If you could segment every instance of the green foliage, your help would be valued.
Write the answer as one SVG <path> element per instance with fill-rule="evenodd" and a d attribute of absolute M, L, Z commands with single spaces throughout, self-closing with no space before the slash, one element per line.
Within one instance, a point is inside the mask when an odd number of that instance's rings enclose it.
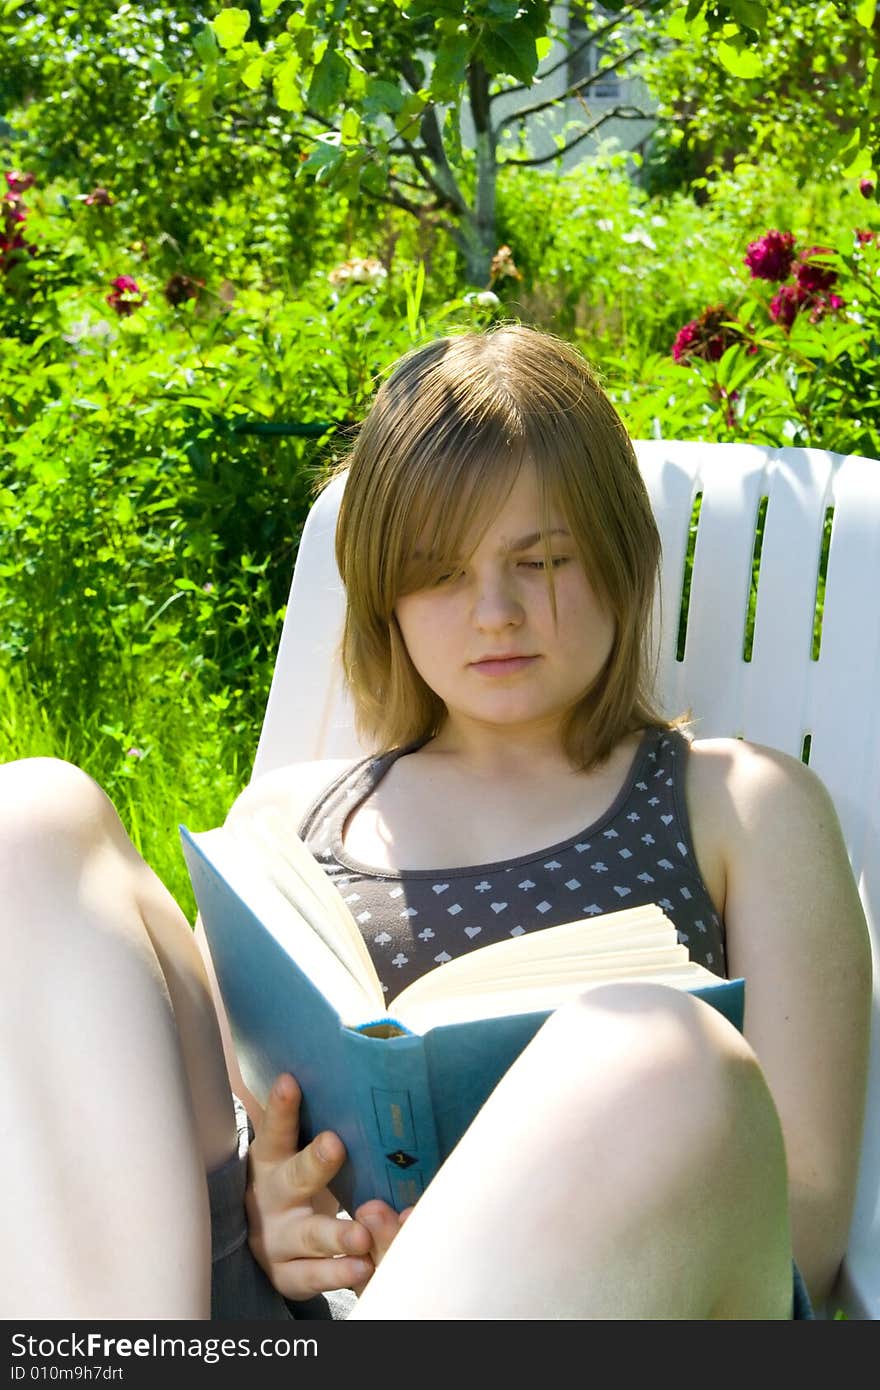
<path fill-rule="evenodd" d="M 807 179 L 818 166 L 852 177 L 868 171 L 878 159 L 880 140 L 880 26 L 875 25 L 873 9 L 855 0 L 823 0 L 819 3 L 790 0 L 772 5 L 706 5 L 691 17 L 676 5 L 660 23 L 648 20 L 640 28 L 647 53 L 640 70 L 658 104 L 659 127 L 655 157 L 667 162 L 684 154 L 683 167 L 701 175 L 749 149 L 752 158 L 782 161 L 789 171 Z M 662 178 L 662 165 L 655 173 L 655 180 Z"/>

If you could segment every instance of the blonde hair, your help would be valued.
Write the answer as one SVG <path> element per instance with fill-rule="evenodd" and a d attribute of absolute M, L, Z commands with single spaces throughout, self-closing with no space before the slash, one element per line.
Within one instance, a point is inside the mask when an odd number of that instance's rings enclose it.
<path fill-rule="evenodd" d="M 478 517 L 485 530 L 510 493 L 524 461 L 534 463 L 538 480 L 541 531 L 548 531 L 553 503 L 563 512 L 589 581 L 616 624 L 613 646 L 602 672 L 562 721 L 561 743 L 572 766 L 585 771 L 603 762 L 624 735 L 648 727 L 674 727 L 654 706 L 649 670 L 652 608 L 660 558 L 659 534 L 630 439 L 616 411 L 578 349 L 551 334 L 515 324 L 503 324 L 483 332 L 468 332 L 431 342 L 404 355 L 382 385 L 350 451 L 317 489 L 347 470 L 336 529 L 336 558 L 348 600 L 339 654 L 353 702 L 356 729 L 362 744 L 384 751 L 436 735 L 447 716 L 446 704 L 425 684 L 409 658 L 394 611 L 398 598 L 432 583 L 451 566 Z M 545 534 L 545 558 L 555 619 L 556 613 L 550 543 Z M 431 534 L 430 555 L 413 555 L 419 536 Z"/>

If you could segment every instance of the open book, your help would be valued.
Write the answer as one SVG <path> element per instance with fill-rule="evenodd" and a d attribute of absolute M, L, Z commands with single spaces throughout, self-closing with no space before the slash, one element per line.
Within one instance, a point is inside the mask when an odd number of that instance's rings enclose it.
<path fill-rule="evenodd" d="M 399 1210 L 415 1201 L 510 1065 L 553 1010 L 592 984 L 629 979 L 665 984 L 694 993 L 718 1007 L 737 1027 L 742 1027 L 743 981 L 726 981 L 690 959 L 670 919 L 655 905 L 622 910 L 551 927 L 485 946 L 432 969 L 393 998 L 386 999 L 358 925 L 342 897 L 302 841 L 269 809 L 246 821 L 195 834 L 180 826 L 183 848 L 245 1084 L 263 1104 L 279 1072 L 295 1074 L 303 1093 L 301 1142 L 329 1128 L 342 1137 L 349 1158 L 331 1188 L 346 1210 L 379 1196 Z"/>

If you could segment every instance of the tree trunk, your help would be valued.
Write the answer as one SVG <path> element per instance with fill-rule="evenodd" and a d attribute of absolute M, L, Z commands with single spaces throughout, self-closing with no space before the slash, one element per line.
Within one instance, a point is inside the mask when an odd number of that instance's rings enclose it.
<path fill-rule="evenodd" d="M 464 256 L 467 282 L 480 289 L 489 289 L 490 264 L 497 248 L 496 213 L 496 191 L 497 181 L 496 140 L 491 126 L 489 98 L 489 77 L 483 65 L 474 60 L 468 70 L 469 97 L 475 135 L 476 186 L 474 207 L 462 215 L 459 232 L 455 239 Z"/>

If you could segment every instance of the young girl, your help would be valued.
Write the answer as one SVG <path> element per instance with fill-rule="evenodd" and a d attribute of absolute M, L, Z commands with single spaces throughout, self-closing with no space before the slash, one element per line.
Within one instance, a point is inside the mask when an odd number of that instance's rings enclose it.
<path fill-rule="evenodd" d="M 379 1199 L 340 1219 L 326 1187 L 345 1157 L 339 1137 L 325 1132 L 297 1152 L 298 1086 L 281 1076 L 264 1112 L 243 1086 L 209 966 L 181 912 L 129 842 L 107 798 L 83 772 L 49 759 L 0 767 L 0 850 L 5 964 L 2 987 L 3 1113 L 13 1117 L 1 1162 L 13 1256 L 2 1316 L 192 1318 L 327 1316 L 322 1292 L 353 1289 L 351 1318 L 790 1318 L 829 1294 L 847 1241 L 863 1115 L 870 993 L 868 934 L 835 813 L 821 782 L 796 759 L 735 739 L 690 740 L 653 702 L 646 654 L 660 543 L 633 450 L 615 411 L 576 350 L 546 333 L 507 326 L 442 340 L 407 355 L 382 387 L 353 449 L 338 522 L 337 557 L 348 600 L 341 656 L 367 758 L 289 766 L 256 781 L 238 797 L 229 819 L 279 807 L 356 909 L 381 979 L 392 990 L 455 954 L 526 931 L 638 902 L 661 902 L 696 960 L 747 980 L 745 1038 L 701 1001 L 666 987 L 630 984 L 595 988 L 553 1014 L 508 1073 L 415 1207 L 401 1218 Z"/>

